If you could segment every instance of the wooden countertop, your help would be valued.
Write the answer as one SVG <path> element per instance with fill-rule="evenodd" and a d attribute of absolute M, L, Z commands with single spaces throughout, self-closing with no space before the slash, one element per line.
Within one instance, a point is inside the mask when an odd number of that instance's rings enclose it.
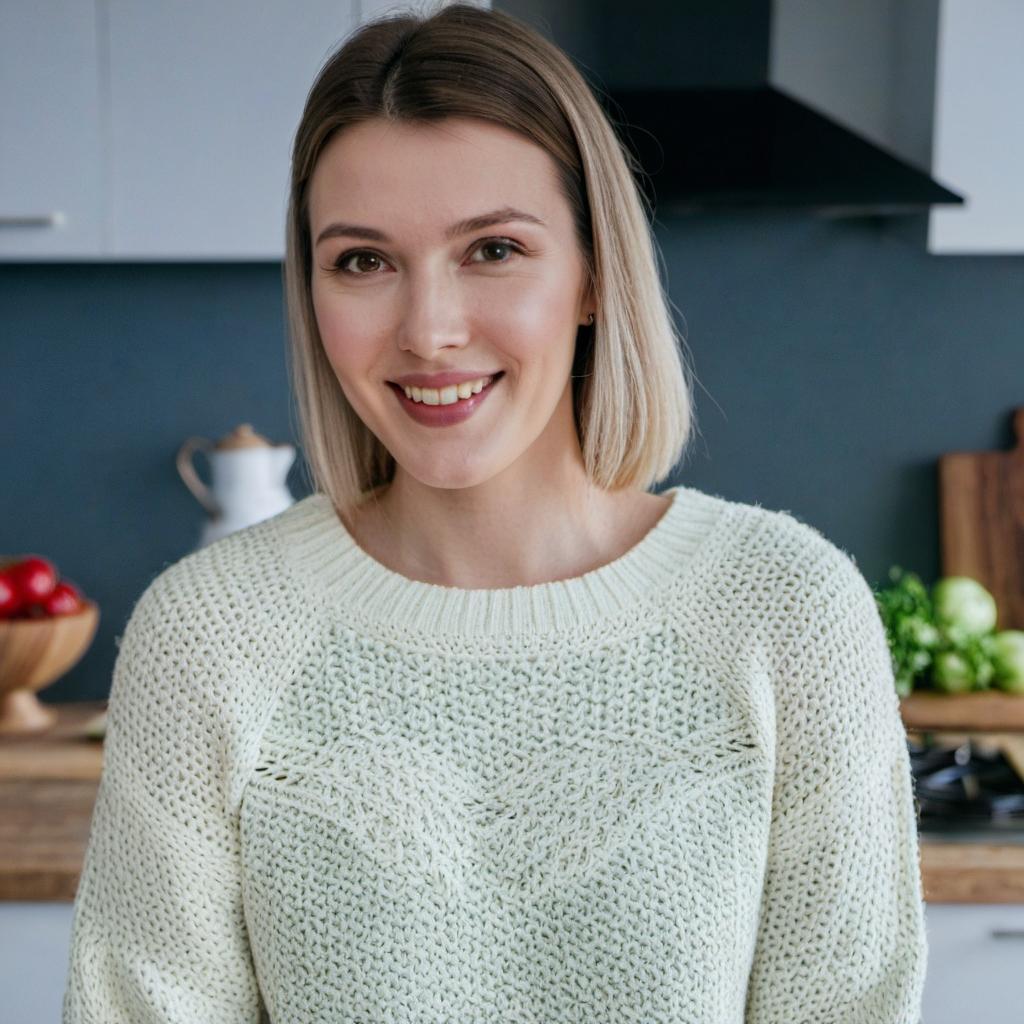
<path fill-rule="evenodd" d="M 955 695 L 948 695 L 921 689 L 899 700 L 901 717 L 908 730 L 1009 731 L 1024 733 L 1024 694 L 1019 695 L 993 690 Z"/>
<path fill-rule="evenodd" d="M 55 706 L 59 716 L 55 725 L 47 731 L 29 736 L 0 736 L 0 900 L 73 901 L 89 834 L 89 828 L 102 768 L 102 742 L 85 738 L 82 733 L 85 723 L 106 707 L 106 702 L 85 702 Z"/>
<path fill-rule="evenodd" d="M 91 816 L 102 768 L 102 743 L 82 736 L 83 725 L 106 707 L 106 701 L 57 705 L 58 723 L 45 733 L 24 737 L 0 736 L 0 900 L 73 901 L 88 839 Z M 922 880 L 926 901 L 938 903 L 1024 903 L 1024 843 L 955 842 L 941 841 L 925 833 L 920 838 Z"/>

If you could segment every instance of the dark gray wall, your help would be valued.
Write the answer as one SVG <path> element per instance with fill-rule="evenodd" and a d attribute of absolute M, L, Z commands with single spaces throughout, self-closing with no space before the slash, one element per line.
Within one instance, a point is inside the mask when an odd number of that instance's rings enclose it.
<path fill-rule="evenodd" d="M 1005 448 L 1011 443 L 1011 410 L 1024 401 L 1024 257 L 934 257 L 924 251 L 921 216 L 893 221 L 831 221 L 796 212 L 719 214 L 655 220 L 673 301 L 695 368 L 699 436 L 673 479 L 737 500 L 791 511 L 853 554 L 869 582 L 880 584 L 889 565 L 899 562 L 932 581 L 939 573 L 936 458 L 945 451 Z M 245 420 L 273 440 L 297 442 L 287 383 L 279 265 L 205 264 L 0 264 L 0 435 L 3 439 L 0 553 L 43 553 L 100 604 L 103 617 L 95 643 L 71 673 L 43 693 L 43 700 L 100 699 L 108 693 L 117 637 L 137 596 L 155 574 L 194 547 L 204 513 L 178 478 L 173 456 L 188 435 L 219 436 Z M 300 457 L 288 480 L 297 499 L 308 492 Z"/>
<path fill-rule="evenodd" d="M 0 553 L 42 553 L 101 606 L 101 622 L 93 645 L 75 668 L 41 695 L 44 700 L 97 699 L 107 696 L 115 652 L 114 637 L 120 635 L 134 601 L 155 574 L 196 546 L 205 513 L 178 476 L 174 460 L 180 444 L 192 434 L 216 439 L 244 421 L 275 442 L 294 440 L 283 331 L 280 265 L 168 264 L 0 264 L 0 392 L 3 488 L 0 492 Z M 299 458 L 288 479 L 297 498 L 307 493 Z M 209 481 L 209 465 L 201 454 L 195 458 L 199 473 Z"/>

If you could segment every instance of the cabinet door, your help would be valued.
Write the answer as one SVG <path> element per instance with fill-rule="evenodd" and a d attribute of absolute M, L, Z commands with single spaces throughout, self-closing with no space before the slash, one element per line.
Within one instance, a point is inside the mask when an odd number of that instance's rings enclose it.
<path fill-rule="evenodd" d="M 1024 92 L 1024 62 L 1020 59 L 1024 38 L 1024 4 L 1014 0 L 943 0 L 940 4 L 935 98 L 933 171 L 940 181 L 951 181 L 967 200 L 962 207 L 935 208 L 930 212 L 928 250 L 933 253 L 1024 254 L 1024 120 L 1021 116 L 1021 97 Z"/>
<path fill-rule="evenodd" d="M 0 902 L 0 992 L 2 996 L 0 1020 L 14 1022 L 58 1022 L 61 1018 L 62 1005 L 70 964 L 70 941 L 73 917 L 73 904 L 69 902 Z"/>
<path fill-rule="evenodd" d="M 277 260 L 282 259 L 291 144 L 309 88 L 325 59 L 359 22 L 359 0 L 263 0 L 219 0 L 214 5 L 200 0 L 106 0 L 109 22 L 110 96 L 110 255 L 122 259 L 240 259 Z"/>
<path fill-rule="evenodd" d="M 927 903 L 926 908 L 926 929 L 929 946 L 923 1004 L 923 1021 L 927 1024 L 963 1024 L 969 1020 L 988 1024 L 1017 1024 L 1022 1019 L 1020 990 L 1021 972 L 1024 965 L 1024 904 L 968 905 Z"/>
<path fill-rule="evenodd" d="M 35 0 L 31 3 L 0 3 L 0 260 L 33 260 L 93 257 L 100 251 L 103 202 L 101 174 L 99 72 L 94 0 Z"/>

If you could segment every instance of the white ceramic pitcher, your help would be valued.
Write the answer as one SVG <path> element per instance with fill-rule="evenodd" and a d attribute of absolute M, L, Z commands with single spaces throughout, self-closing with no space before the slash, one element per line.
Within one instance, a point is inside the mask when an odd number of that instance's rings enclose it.
<path fill-rule="evenodd" d="M 296 456 L 295 448 L 288 443 L 274 444 L 254 431 L 250 424 L 244 423 L 214 443 L 203 437 L 189 437 L 178 451 L 176 462 L 180 477 L 210 516 L 203 525 L 198 547 L 203 547 L 228 534 L 282 512 L 295 502 L 286 484 L 286 476 Z M 193 459 L 196 451 L 204 451 L 211 465 L 212 483 L 207 487 L 196 471 Z"/>

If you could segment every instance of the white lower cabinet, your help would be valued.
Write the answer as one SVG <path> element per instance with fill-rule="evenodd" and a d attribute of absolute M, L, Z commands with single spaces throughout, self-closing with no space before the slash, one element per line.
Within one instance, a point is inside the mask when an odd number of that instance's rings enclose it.
<path fill-rule="evenodd" d="M 926 930 L 930 947 L 923 1004 L 922 1024 L 967 1024 L 974 1021 L 990 1024 L 1019 1024 L 1024 1018 L 1024 904 L 955 904 L 927 903 L 926 908 Z"/>
<path fill-rule="evenodd" d="M 63 997 L 68 972 L 73 904 L 65 902 L 32 902 L 0 901 L 0 1021 L 11 1024 L 56 1024 L 60 1023 Z"/>

